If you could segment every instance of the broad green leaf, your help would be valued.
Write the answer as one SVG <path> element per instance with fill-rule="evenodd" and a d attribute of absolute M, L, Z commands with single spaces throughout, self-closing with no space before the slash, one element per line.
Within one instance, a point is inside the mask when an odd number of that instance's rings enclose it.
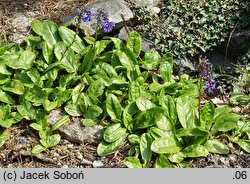
<path fill-rule="evenodd" d="M 10 137 L 10 136 L 5 134 L 0 134 L 0 148 L 4 145 L 5 141 L 6 141 L 11 138 Z"/>
<path fill-rule="evenodd" d="M 43 86 L 43 82 L 39 73 L 37 69 L 33 68 L 31 68 L 31 69 L 26 72 L 26 73 L 29 77 L 33 83 L 39 87 L 42 87 Z"/>
<path fill-rule="evenodd" d="M 135 157 L 126 157 L 123 161 L 124 164 L 129 168 L 142 168 L 142 164 L 141 164 L 139 159 Z"/>
<path fill-rule="evenodd" d="M 98 55 L 102 52 L 104 51 L 107 46 L 111 41 L 109 40 L 99 40 L 101 41 L 97 41 L 95 47 L 96 45 L 95 49 L 96 47 L 96 55 Z"/>
<path fill-rule="evenodd" d="M 120 62 L 126 69 L 130 71 L 134 71 L 135 69 L 135 65 L 131 59 L 126 55 L 126 53 L 119 50 L 118 51 L 117 49 L 116 54 L 118 57 Z"/>
<path fill-rule="evenodd" d="M 150 133 L 151 137 L 152 137 L 156 140 L 157 139 L 161 139 L 162 138 L 171 136 L 171 134 L 169 134 L 164 130 L 160 129 L 156 127 L 152 127 L 146 132 Z"/>
<path fill-rule="evenodd" d="M 160 120 L 156 122 L 156 124 L 159 129 L 172 132 L 173 130 L 173 126 L 171 122 L 168 117 L 164 116 L 160 119 Z"/>
<path fill-rule="evenodd" d="M 130 49 L 135 55 L 137 57 L 139 57 L 141 51 L 142 45 L 142 40 L 140 34 L 135 31 L 131 31 L 128 38 L 126 45 L 126 47 Z"/>
<path fill-rule="evenodd" d="M 167 115 L 171 120 L 172 123 L 175 124 L 177 119 L 177 114 L 176 110 L 175 103 L 172 97 L 168 95 L 164 95 L 164 97 L 159 99 L 159 102 L 160 104 L 164 109 Z"/>
<path fill-rule="evenodd" d="M 52 47 L 58 42 L 62 40 L 61 39 L 58 32 L 58 27 L 54 22 L 47 20 L 49 21 L 44 21 L 43 25 L 43 29 L 41 35 L 46 42 Z"/>
<path fill-rule="evenodd" d="M 129 100 L 134 101 L 141 96 L 141 87 L 138 82 L 134 82 L 134 81 L 130 83 L 129 88 L 128 97 L 129 95 Z"/>
<path fill-rule="evenodd" d="M 42 125 L 41 125 L 37 123 L 31 123 L 29 126 L 34 129 L 38 131 L 42 131 L 43 129 Z"/>
<path fill-rule="evenodd" d="M 149 133 L 144 133 L 141 135 L 140 146 L 140 150 L 141 156 L 144 162 L 144 166 L 147 166 L 148 164 L 151 160 L 152 152 L 151 147 L 151 143 L 152 145 L 153 140 Z"/>
<path fill-rule="evenodd" d="M 51 131 L 54 131 L 58 129 L 63 125 L 68 122 L 69 122 L 70 119 L 68 115 L 64 115 L 61 117 L 60 118 L 55 124 L 54 123 L 51 129 Z"/>
<path fill-rule="evenodd" d="M 133 144 L 140 144 L 140 137 L 138 135 L 134 134 L 130 134 L 128 137 L 128 140 Z"/>
<path fill-rule="evenodd" d="M 94 119 L 83 119 L 82 122 L 83 126 L 88 127 L 96 125 L 98 122 L 93 120 Z"/>
<path fill-rule="evenodd" d="M 200 128 L 193 128 L 189 129 L 183 128 L 181 128 L 176 131 L 176 135 L 179 139 L 179 137 L 194 136 L 196 137 L 199 136 L 209 136 L 209 132 L 206 131 Z"/>
<path fill-rule="evenodd" d="M 140 111 L 144 111 L 151 108 L 155 106 L 151 101 L 141 97 L 140 97 L 136 100 L 136 104 L 138 108 Z"/>
<path fill-rule="evenodd" d="M 77 71 L 78 69 L 78 65 L 74 51 L 70 48 L 66 48 L 68 47 L 63 43 L 65 42 L 57 42 L 55 46 L 55 50 L 54 50 L 56 57 L 58 60 L 58 62 L 57 63 L 53 63 L 55 67 L 59 65 L 63 67 L 68 73 L 72 73 Z M 48 68 L 47 71 L 49 70 Z M 51 64 L 50 66 L 52 66 Z M 52 69 L 51 67 L 50 69 Z"/>
<path fill-rule="evenodd" d="M 108 143 L 103 140 L 98 146 L 97 149 L 97 154 L 102 157 L 109 155 L 111 153 L 119 148 L 123 145 L 127 135 L 123 135 L 125 136 L 121 136 L 118 140 L 114 141 L 116 142 Z"/>
<path fill-rule="evenodd" d="M 96 117 L 100 116 L 100 113 L 101 115 L 103 111 L 101 107 L 100 109 L 100 107 L 96 105 L 94 105 L 90 106 L 87 110 L 87 111 L 84 115 L 83 114 L 84 118 L 91 119 L 98 118 Z"/>
<path fill-rule="evenodd" d="M 44 109 L 49 112 L 50 111 L 56 108 L 57 106 L 57 102 L 56 101 L 52 101 L 52 102 L 46 99 L 43 104 Z"/>
<path fill-rule="evenodd" d="M 14 100 L 7 92 L 1 91 L 1 88 L 0 91 L 0 101 L 8 104 L 15 104 L 15 101 Z"/>
<path fill-rule="evenodd" d="M 33 103 L 34 106 L 38 106 L 42 105 L 45 100 L 46 100 L 47 96 L 46 91 L 43 89 L 37 86 L 34 86 L 34 87 L 30 89 L 24 94 L 24 98 L 29 101 Z"/>
<path fill-rule="evenodd" d="M 79 110 L 77 105 L 76 104 L 68 103 L 67 104 L 64 108 L 64 109 L 69 115 L 74 116 L 81 116 L 82 114 L 83 113 Z"/>
<path fill-rule="evenodd" d="M 8 91 L 13 93 L 16 94 L 20 95 L 23 94 L 25 89 L 24 88 L 23 84 L 18 80 L 11 80 L 11 81 L 5 84 L 2 88 L 4 91 Z"/>
<path fill-rule="evenodd" d="M 215 110 L 214 121 L 215 121 L 219 118 L 220 118 L 221 115 L 230 113 L 231 112 L 231 108 L 230 107 L 226 105 L 224 105 L 217 107 Z"/>
<path fill-rule="evenodd" d="M 23 51 L 20 56 L 17 57 L 19 58 L 8 59 L 7 57 L 4 63 L 11 68 L 16 69 L 29 69 L 34 62 L 36 57 L 35 53 L 31 52 L 33 51 L 25 50 L 27 51 Z"/>
<path fill-rule="evenodd" d="M 54 54 L 53 52 L 53 48 L 48 43 L 44 41 L 42 44 L 42 50 L 43 56 L 47 63 L 50 64 L 52 63 Z"/>
<path fill-rule="evenodd" d="M 44 35 L 43 34 L 44 29 L 43 31 L 43 29 L 44 23 L 39 20 L 33 20 L 31 24 L 32 30 L 37 34 L 40 36 Z"/>
<path fill-rule="evenodd" d="M 147 128 L 154 125 L 161 119 L 164 114 L 164 110 L 162 108 L 158 107 L 153 107 L 155 108 L 152 108 L 142 112 L 135 118 L 134 123 L 134 128 L 136 129 L 140 129 Z"/>
<path fill-rule="evenodd" d="M 168 53 L 164 55 L 161 62 L 160 67 L 160 74 L 162 78 L 165 82 L 170 82 L 172 80 L 173 66 L 173 55 L 170 53 Z"/>
<path fill-rule="evenodd" d="M 200 119 L 200 125 L 202 128 L 206 128 L 206 130 L 210 130 L 214 117 L 215 112 L 215 108 L 213 103 L 209 101 L 209 102 L 206 103 L 203 108 L 201 112 Z"/>
<path fill-rule="evenodd" d="M 89 71 L 94 62 L 95 58 L 95 52 L 94 48 L 91 47 L 88 51 L 86 55 L 85 55 L 81 65 L 79 67 L 78 73 L 81 74 L 83 74 Z"/>
<path fill-rule="evenodd" d="M 98 79 L 100 80 L 97 80 L 92 83 L 91 84 L 88 88 L 86 92 L 87 92 L 87 94 L 96 96 L 97 97 L 101 96 L 103 94 L 104 90 L 105 87 L 103 82 L 102 79 Z"/>
<path fill-rule="evenodd" d="M 32 154 L 36 154 L 35 155 L 40 153 L 46 150 L 48 148 L 46 148 L 40 144 L 37 145 L 32 148 Z"/>
<path fill-rule="evenodd" d="M 161 154 L 170 154 L 179 152 L 182 148 L 181 144 L 173 138 L 171 137 L 167 137 L 159 139 L 153 141 L 152 145 L 151 146 L 151 150 L 156 153 Z"/>
<path fill-rule="evenodd" d="M 81 95 L 81 93 L 85 87 L 84 84 L 81 83 L 79 84 L 73 89 L 72 96 L 72 100 L 73 104 L 78 104 L 79 99 Z"/>
<path fill-rule="evenodd" d="M 187 147 L 183 150 L 182 149 L 182 153 L 186 156 L 184 157 L 198 157 L 207 156 L 209 153 L 205 146 L 201 145 L 191 145 Z"/>
<path fill-rule="evenodd" d="M 50 136 L 49 136 L 47 140 L 47 145 L 49 148 L 52 147 L 56 146 L 60 141 L 61 140 L 61 136 L 58 134 L 54 134 Z"/>
<path fill-rule="evenodd" d="M 0 74 L 3 75 L 11 75 L 12 73 L 4 64 L 0 64 Z"/>
<path fill-rule="evenodd" d="M 0 55 L 4 54 L 4 52 L 8 50 L 12 47 L 16 45 L 15 43 L 8 43 L 3 46 L 0 45 Z"/>
<path fill-rule="evenodd" d="M 106 109 L 108 114 L 111 118 L 112 119 L 120 119 L 121 117 L 122 111 L 122 107 L 117 97 L 113 94 L 108 94 L 106 100 Z"/>
<path fill-rule="evenodd" d="M 172 154 L 169 158 L 170 161 L 176 163 L 180 163 L 185 159 L 185 155 L 181 152 L 177 152 L 179 153 Z"/>
<path fill-rule="evenodd" d="M 173 166 L 169 161 L 166 155 L 162 154 L 160 154 L 156 160 L 155 164 L 155 168 L 173 168 Z"/>
<path fill-rule="evenodd" d="M 113 37 L 110 38 L 114 44 L 115 48 L 119 50 L 123 45 L 123 43 L 121 39 Z"/>
<path fill-rule="evenodd" d="M 161 56 L 160 55 L 157 51 L 154 50 L 150 52 L 146 52 L 144 55 L 142 65 L 145 69 L 150 70 L 157 70 L 157 69 L 159 65 L 161 60 Z"/>
<path fill-rule="evenodd" d="M 216 118 L 216 119 L 213 126 L 212 125 L 211 134 L 214 134 L 220 131 L 221 131 L 225 132 L 233 129 L 237 127 L 237 122 L 238 122 L 240 117 L 238 117 L 240 116 L 235 114 L 230 113 L 226 114 L 220 114 L 220 116 Z"/>
<path fill-rule="evenodd" d="M 104 130 L 103 138 L 106 142 L 111 143 L 117 140 L 121 137 L 123 137 L 126 133 L 126 128 L 123 128 L 120 123 L 116 123 L 116 124 L 109 125 L 105 131 Z"/>
<path fill-rule="evenodd" d="M 250 153 L 250 140 L 245 140 L 241 139 L 235 142 L 244 150 L 249 153 Z"/>
<path fill-rule="evenodd" d="M 38 48 L 39 48 L 40 45 L 42 41 L 41 42 L 41 37 L 39 36 L 28 36 L 25 38 L 26 44 L 26 50 L 29 50 L 34 51 Z"/>
<path fill-rule="evenodd" d="M 85 48 L 84 44 L 82 40 L 77 34 L 77 33 L 64 26 L 60 26 L 58 30 L 61 38 L 62 38 L 63 42 L 68 46 L 72 46 L 70 48 L 74 50 L 77 53 L 81 53 L 84 49 Z"/>
<path fill-rule="evenodd" d="M 191 98 L 187 96 L 182 96 L 177 98 L 176 106 L 178 117 L 179 120 L 183 128 L 195 128 L 195 113 L 196 107 L 197 107 L 195 99 Z"/>
<path fill-rule="evenodd" d="M 30 102 L 26 101 L 25 100 L 22 104 L 17 106 L 17 109 L 18 111 L 25 119 L 30 120 L 34 120 L 36 117 L 36 111 L 33 106 L 32 106 Z"/>
<path fill-rule="evenodd" d="M 219 141 L 215 139 L 211 140 L 208 140 L 204 145 L 209 152 L 213 153 L 224 154 L 228 154 L 229 152 L 229 148 L 225 145 Z"/>

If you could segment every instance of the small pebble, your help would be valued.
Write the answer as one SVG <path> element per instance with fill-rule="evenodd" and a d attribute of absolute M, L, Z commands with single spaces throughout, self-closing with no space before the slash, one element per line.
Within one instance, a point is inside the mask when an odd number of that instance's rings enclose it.
<path fill-rule="evenodd" d="M 94 168 L 103 167 L 104 164 L 100 161 L 96 160 L 93 162 L 93 166 Z"/>
<path fill-rule="evenodd" d="M 62 150 L 61 149 L 57 149 L 57 153 L 61 155 L 62 155 Z"/>
<path fill-rule="evenodd" d="M 71 149 L 71 147 L 72 149 L 74 145 L 72 144 L 68 144 L 67 147 Z"/>
<path fill-rule="evenodd" d="M 21 143 L 22 145 L 27 144 L 27 139 L 24 137 L 20 137 L 19 141 L 20 145 Z"/>
<path fill-rule="evenodd" d="M 83 158 L 83 155 L 81 153 L 77 153 L 76 158 L 80 160 L 84 159 Z"/>
<path fill-rule="evenodd" d="M 235 165 L 235 164 L 237 161 L 237 156 L 235 154 L 231 154 L 227 157 L 229 157 L 229 161 L 230 165 Z"/>
<path fill-rule="evenodd" d="M 63 165 L 62 168 L 68 168 L 68 165 Z"/>

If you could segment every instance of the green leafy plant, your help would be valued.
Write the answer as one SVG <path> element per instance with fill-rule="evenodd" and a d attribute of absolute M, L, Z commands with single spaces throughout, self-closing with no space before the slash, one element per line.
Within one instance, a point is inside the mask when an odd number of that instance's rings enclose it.
<path fill-rule="evenodd" d="M 133 6 L 137 16 L 144 26 L 141 31 L 146 36 L 155 41 L 155 47 L 163 52 L 163 53 L 170 52 L 176 57 L 188 57 L 210 50 L 219 43 L 223 42 L 230 32 L 235 26 L 243 6 L 238 0 L 232 0 L 224 1 L 216 0 L 204 1 L 196 0 L 188 1 L 180 0 L 172 0 L 162 3 L 160 15 L 152 14 L 152 10 L 135 4 Z"/>
<path fill-rule="evenodd" d="M 64 26 L 58 26 L 50 21 L 32 21 L 32 28 L 38 36 L 27 36 L 25 48 L 11 43 L 0 47 L 1 74 L 0 87 L 0 111 L 1 127 L 5 129 L 23 120 L 27 120 L 32 128 L 37 131 L 41 141 L 31 151 L 36 154 L 56 145 L 60 140 L 60 135 L 55 132 L 59 127 L 69 121 L 70 117 L 84 117 L 83 126 L 91 126 L 100 122 L 106 125 L 102 140 L 97 148 L 97 154 L 105 157 L 121 147 L 127 140 L 133 145 L 124 161 L 125 165 L 129 167 L 187 167 L 186 159 L 191 157 L 207 156 L 209 152 L 225 154 L 230 150 L 226 145 L 221 143 L 217 137 L 221 134 L 227 132 L 230 142 L 235 143 L 249 153 L 249 123 L 245 122 L 239 115 L 233 114 L 228 106 L 215 107 L 212 102 L 207 102 L 201 110 L 200 118 L 198 114 L 200 89 L 199 79 L 191 79 L 185 73 L 181 76 L 179 81 L 175 81 L 172 76 L 173 70 L 173 57 L 170 52 L 161 57 L 158 52 L 152 51 L 141 57 L 141 36 L 133 30 L 125 44 L 119 38 L 108 37 L 98 40 L 92 37 L 80 38 L 75 32 Z M 50 112 L 58 108 L 64 109 L 65 114 L 51 126 L 48 123 L 47 117 Z M 10 137 L 1 133 L 0 138 L 1 146 Z"/>

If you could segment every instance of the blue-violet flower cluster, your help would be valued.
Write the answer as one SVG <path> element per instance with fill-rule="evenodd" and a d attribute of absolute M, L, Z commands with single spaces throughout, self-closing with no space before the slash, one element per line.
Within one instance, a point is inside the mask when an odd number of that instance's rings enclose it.
<path fill-rule="evenodd" d="M 208 59 L 206 57 L 202 59 L 201 68 L 202 66 L 202 79 L 203 79 L 205 83 L 204 86 L 204 90 L 210 93 L 211 93 L 216 90 L 216 82 L 214 76 L 212 74 L 212 65 L 209 61 L 208 63 Z"/>
<path fill-rule="evenodd" d="M 84 7 L 81 11 L 82 20 L 83 22 L 87 22 L 92 21 L 92 17 L 96 16 L 95 17 L 97 21 L 98 27 L 101 27 L 104 31 L 104 32 L 108 33 L 108 32 L 112 31 L 113 27 L 115 26 L 115 22 L 109 21 L 108 14 L 105 10 L 104 8 L 99 8 L 95 14 L 91 11 L 89 7 Z"/>

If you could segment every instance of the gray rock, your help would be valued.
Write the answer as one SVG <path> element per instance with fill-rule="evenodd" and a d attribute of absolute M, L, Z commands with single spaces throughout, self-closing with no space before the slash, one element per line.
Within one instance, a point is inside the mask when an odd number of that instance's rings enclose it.
<path fill-rule="evenodd" d="M 16 13 L 13 17 L 13 18 L 10 23 L 11 28 L 12 26 L 13 33 L 10 37 L 11 40 L 19 44 L 23 42 L 25 37 L 29 34 L 30 30 L 31 23 L 35 16 L 36 16 L 34 12 L 23 12 L 21 13 Z"/>
<path fill-rule="evenodd" d="M 103 129 L 104 127 L 101 125 L 95 125 L 91 127 L 84 127 L 82 124 L 82 118 L 74 118 L 72 117 L 70 121 L 66 123 L 57 130 L 61 133 L 62 137 L 63 136 L 67 139 L 74 142 L 79 143 L 93 143 L 98 142 L 102 139 Z M 49 114 L 48 121 L 52 126 L 64 113 L 61 109 L 57 109 L 55 110 L 54 110 Z"/>
<path fill-rule="evenodd" d="M 160 2 L 160 0 L 134 0 L 133 2 L 136 6 L 145 7 L 147 8 L 148 12 L 155 14 L 161 13 L 159 12 L 161 11 L 160 8 L 158 6 Z"/>
<path fill-rule="evenodd" d="M 178 67 L 176 68 L 180 67 L 185 69 L 186 72 L 186 70 L 189 71 L 194 71 L 196 70 L 195 63 L 190 61 L 189 59 L 185 58 L 179 58 L 181 59 L 174 58 L 174 65 Z"/>
<path fill-rule="evenodd" d="M 101 162 L 103 161 L 97 160 L 96 159 L 93 163 L 93 167 L 95 168 L 102 167 L 105 165 Z"/>
<path fill-rule="evenodd" d="M 115 26 L 113 30 L 118 30 L 125 25 L 125 23 L 128 25 L 132 23 L 132 19 L 134 18 L 133 12 L 129 9 L 124 0 L 97 0 L 97 1 L 89 5 L 88 7 L 94 12 L 99 8 L 103 8 L 108 11 L 109 16 L 109 20 L 115 22 Z M 80 26 L 80 31 L 86 35 L 94 35 L 95 33 L 96 27 L 96 23 L 94 20 L 90 22 L 82 22 Z M 78 13 L 77 11 L 66 17 L 62 20 L 62 24 L 77 26 L 77 17 Z M 101 37 L 102 36 L 104 35 L 104 32 L 100 31 L 99 33 Z"/>

